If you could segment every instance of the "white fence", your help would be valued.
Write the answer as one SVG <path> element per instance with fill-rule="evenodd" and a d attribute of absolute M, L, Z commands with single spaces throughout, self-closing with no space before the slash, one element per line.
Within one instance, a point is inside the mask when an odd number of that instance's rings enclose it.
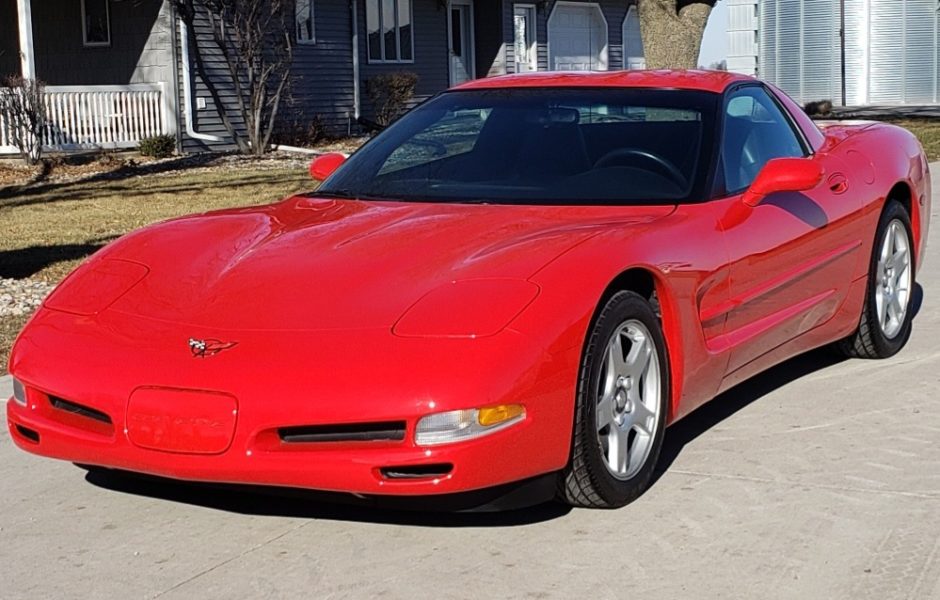
<path fill-rule="evenodd" d="M 71 151 L 102 148 L 107 149 L 135 147 L 142 138 L 174 132 L 163 83 L 113 86 L 47 86 L 45 92 L 48 123 L 42 135 L 44 150 Z M 0 114 L 0 154 L 17 152 L 9 134 L 11 125 L 6 115 Z"/>

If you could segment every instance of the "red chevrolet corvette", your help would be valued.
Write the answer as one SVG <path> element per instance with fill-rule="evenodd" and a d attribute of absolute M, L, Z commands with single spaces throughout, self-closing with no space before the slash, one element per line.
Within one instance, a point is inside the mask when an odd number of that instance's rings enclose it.
<path fill-rule="evenodd" d="M 531 74 L 474 81 L 438 95 L 402 117 L 347 160 L 337 154 L 319 157 L 310 169 L 324 183 L 315 191 L 270 205 L 184 217 L 145 228 L 111 244 L 78 268 L 51 294 L 16 341 L 9 364 L 16 390 L 7 407 L 9 430 L 17 445 L 28 452 L 85 464 L 187 480 L 275 485 L 376 495 L 441 495 L 537 482 L 574 506 L 621 507 L 648 487 L 668 426 L 724 390 L 798 353 L 829 343 L 851 357 L 880 358 L 898 353 L 911 335 L 913 284 L 928 231 L 930 178 L 924 152 L 911 133 L 888 124 L 837 124 L 820 129 L 781 91 L 748 77 L 725 73 L 660 71 L 581 74 Z"/>

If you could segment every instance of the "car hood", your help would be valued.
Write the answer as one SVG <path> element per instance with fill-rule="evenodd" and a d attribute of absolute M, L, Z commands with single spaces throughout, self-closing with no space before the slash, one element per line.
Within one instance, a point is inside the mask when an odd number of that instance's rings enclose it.
<path fill-rule="evenodd" d="M 433 289 L 453 281 L 479 279 L 525 279 L 575 245 L 606 228 L 645 224 L 670 213 L 674 207 L 558 207 L 350 201 L 297 197 L 269 206 L 223 211 L 179 219 L 147 228 L 114 243 L 102 255 L 143 264 L 150 272 L 109 309 L 161 320 L 222 329 L 325 329 L 390 327 L 413 303 Z"/>

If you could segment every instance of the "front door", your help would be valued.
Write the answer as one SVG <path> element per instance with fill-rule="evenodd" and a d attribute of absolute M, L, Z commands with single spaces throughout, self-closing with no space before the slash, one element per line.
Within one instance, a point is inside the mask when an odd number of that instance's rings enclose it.
<path fill-rule="evenodd" d="M 762 86 L 746 86 L 733 93 L 726 106 L 721 175 L 731 196 L 717 202 L 725 205 L 725 216 L 721 224 L 731 256 L 731 303 L 726 322 L 726 345 L 731 351 L 728 372 L 732 372 L 833 317 L 845 298 L 861 250 L 860 199 L 852 190 L 844 160 L 830 152 L 819 152 L 811 159 L 819 162 L 826 176 L 815 189 L 799 192 L 770 194 L 751 210 L 744 206 L 740 196 L 768 161 L 775 158 L 808 156 L 809 152 L 783 110 Z"/>
<path fill-rule="evenodd" d="M 474 32 L 472 8 L 472 0 L 452 0 L 450 4 L 450 18 L 448 30 L 449 34 L 450 74 L 451 85 L 456 85 L 474 78 L 475 67 L 474 62 Z"/>

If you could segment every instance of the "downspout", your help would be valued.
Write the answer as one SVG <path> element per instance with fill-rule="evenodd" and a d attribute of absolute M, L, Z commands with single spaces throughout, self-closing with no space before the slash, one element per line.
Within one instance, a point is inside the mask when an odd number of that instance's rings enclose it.
<path fill-rule="evenodd" d="M 179 102 L 179 80 L 180 76 L 178 48 L 176 39 L 177 31 L 172 27 L 172 23 L 176 21 L 177 16 L 175 4 L 171 2 L 169 3 L 170 17 L 170 30 L 173 35 L 171 37 L 171 58 L 173 67 L 172 72 L 173 95 L 175 99 L 173 103 L 174 107 L 174 134 L 176 141 L 176 149 L 179 154 L 183 154 L 183 145 L 182 132 L 179 126 L 181 120 L 181 108 Z"/>
<path fill-rule="evenodd" d="M 180 18 L 179 21 L 180 42 L 182 57 L 182 69 L 185 109 L 185 126 L 186 134 L 190 137 L 197 140 L 212 142 L 222 142 L 225 140 L 218 136 L 200 133 L 195 130 L 193 123 L 193 99 L 191 79 L 189 48 L 188 30 L 184 19 Z"/>
<path fill-rule="evenodd" d="M 352 34 L 351 33 L 352 55 L 353 87 L 354 119 L 357 123 L 361 115 L 360 82 L 359 55 L 358 28 L 358 12 L 357 8 L 358 0 L 351 0 Z"/>

